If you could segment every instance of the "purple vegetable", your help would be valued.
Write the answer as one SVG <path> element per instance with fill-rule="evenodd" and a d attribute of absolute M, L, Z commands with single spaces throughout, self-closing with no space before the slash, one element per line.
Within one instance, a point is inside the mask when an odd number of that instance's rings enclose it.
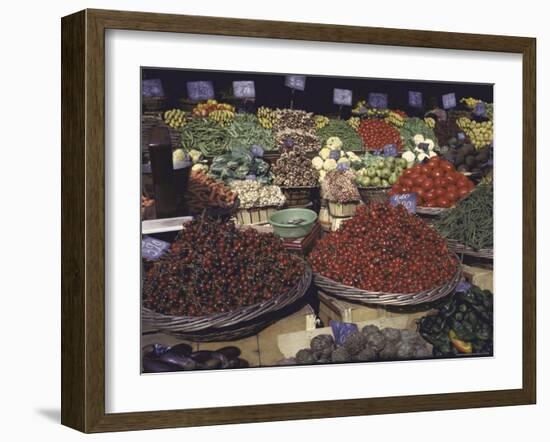
<path fill-rule="evenodd" d="M 340 158 L 340 151 L 338 150 L 331 150 L 329 154 L 329 158 L 338 161 Z"/>
<path fill-rule="evenodd" d="M 253 156 L 258 158 L 262 158 L 264 154 L 264 150 L 262 146 L 255 144 L 251 146 L 251 152 Z"/>
<path fill-rule="evenodd" d="M 337 170 L 342 171 L 344 171 L 349 170 L 349 164 L 347 163 L 338 163 L 337 166 Z"/>

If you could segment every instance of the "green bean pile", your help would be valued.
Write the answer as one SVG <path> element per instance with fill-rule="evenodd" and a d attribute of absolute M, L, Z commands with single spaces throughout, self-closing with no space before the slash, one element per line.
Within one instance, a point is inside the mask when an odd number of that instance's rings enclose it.
<path fill-rule="evenodd" d="M 436 227 L 441 234 L 446 238 L 455 240 L 462 244 L 477 250 L 493 247 L 493 187 L 488 185 L 478 185 L 474 191 L 454 208 L 446 211 L 440 216 L 436 223 Z"/>
<path fill-rule="evenodd" d="M 345 120 L 341 120 L 331 119 L 326 125 L 321 128 L 317 129 L 317 133 L 322 146 L 324 146 L 328 138 L 333 137 L 338 137 L 342 141 L 344 151 L 363 151 L 363 145 L 361 137 L 358 134 Z"/>
<path fill-rule="evenodd" d="M 194 118 L 187 123 L 181 130 L 181 139 L 182 147 L 187 151 L 194 149 L 199 151 L 206 156 L 214 156 L 222 154 L 227 150 L 228 134 L 227 129 L 215 122 L 205 118 Z"/>
<path fill-rule="evenodd" d="M 255 144 L 260 146 L 266 151 L 270 151 L 276 148 L 271 130 L 265 128 L 260 125 L 257 116 L 250 114 L 237 114 L 234 120 L 228 128 L 228 149 L 231 150 L 236 147 L 244 147 L 248 149 Z"/>

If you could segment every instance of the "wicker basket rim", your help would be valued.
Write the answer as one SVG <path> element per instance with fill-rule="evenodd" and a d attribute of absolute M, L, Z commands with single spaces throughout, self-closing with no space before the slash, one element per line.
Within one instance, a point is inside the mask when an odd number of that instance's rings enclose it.
<path fill-rule="evenodd" d="M 391 186 L 357 186 L 358 189 L 363 190 L 378 190 L 380 191 L 385 190 L 389 190 L 393 187 Z"/>
<path fill-rule="evenodd" d="M 313 189 L 317 189 L 321 186 L 294 186 L 290 187 L 284 186 L 278 186 L 282 189 L 289 190 L 300 190 Z"/>
<path fill-rule="evenodd" d="M 421 296 L 425 293 L 436 291 L 444 287 L 451 281 L 456 278 L 457 273 L 461 272 L 461 268 L 460 261 L 457 255 L 454 252 L 450 254 L 455 258 L 457 263 L 455 272 L 451 278 L 447 281 L 439 286 L 424 290 L 419 292 L 409 293 L 395 293 L 381 292 L 369 291 L 350 286 L 345 285 L 331 279 L 325 276 L 318 273 L 314 273 L 315 278 L 327 281 L 335 286 L 339 286 L 346 290 L 353 290 L 359 293 L 363 293 L 369 296 L 380 296 L 395 297 L 396 299 L 411 298 L 416 298 Z"/>
<path fill-rule="evenodd" d="M 278 294 L 267 300 L 261 302 L 240 307 L 234 310 L 227 312 L 215 313 L 211 315 L 197 316 L 186 316 L 166 315 L 142 306 L 142 310 L 151 314 L 158 318 L 163 318 L 163 320 L 183 320 L 187 319 L 191 321 L 195 320 L 200 321 L 207 319 L 211 321 L 220 321 L 227 317 L 233 316 L 237 314 L 248 313 L 254 310 L 260 310 L 266 306 L 276 301 L 284 298 L 303 282 L 306 279 L 310 278 L 312 274 L 311 268 L 308 262 L 302 259 L 297 256 L 291 255 L 291 259 L 304 263 L 304 272 L 302 276 L 295 285 L 282 294 Z"/>

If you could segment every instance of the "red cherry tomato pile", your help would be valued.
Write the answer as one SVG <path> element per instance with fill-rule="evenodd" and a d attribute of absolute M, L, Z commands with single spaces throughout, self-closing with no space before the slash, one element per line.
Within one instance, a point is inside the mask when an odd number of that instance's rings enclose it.
<path fill-rule="evenodd" d="M 381 119 L 363 119 L 357 130 L 363 141 L 366 150 L 377 150 L 381 149 L 388 144 L 395 144 L 400 152 L 402 148 L 402 142 L 399 131 L 393 126 Z"/>
<path fill-rule="evenodd" d="M 421 206 L 448 208 L 453 206 L 456 202 L 464 197 L 473 190 L 474 186 L 473 182 L 464 175 L 456 170 L 451 163 L 438 157 L 433 157 L 427 162 L 422 164 L 418 164 L 409 169 L 405 170 L 393 186 L 390 194 L 411 193 L 417 193 L 417 204 Z"/>
<path fill-rule="evenodd" d="M 318 241 L 309 258 L 315 272 L 346 285 L 365 290 L 388 293 L 415 293 L 440 286 L 452 278 L 458 264 L 455 257 L 449 253 L 446 242 L 438 233 L 420 218 L 411 214 L 402 206 L 393 207 L 388 204 L 373 203 L 358 207 L 355 217 L 345 222 L 339 230 L 328 234 Z"/>

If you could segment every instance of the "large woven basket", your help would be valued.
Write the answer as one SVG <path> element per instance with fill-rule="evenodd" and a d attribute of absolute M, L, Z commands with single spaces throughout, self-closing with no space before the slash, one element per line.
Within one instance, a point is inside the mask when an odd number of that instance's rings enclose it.
<path fill-rule="evenodd" d="M 457 255 L 466 255 L 480 258 L 493 259 L 493 248 L 487 248 L 476 250 L 455 240 L 451 239 L 447 239 L 448 246 L 450 250 L 454 251 Z"/>
<path fill-rule="evenodd" d="M 295 303 L 305 295 L 311 283 L 312 273 L 310 266 L 304 262 L 305 270 L 303 275 L 296 285 L 284 294 L 275 295 L 267 301 L 247 306 L 228 312 L 199 317 L 179 316 L 164 315 L 142 307 L 142 320 L 152 327 L 163 333 L 169 334 L 182 339 L 198 342 L 228 341 L 243 338 L 257 333 L 278 319 L 278 314 L 282 309 Z M 303 262 L 299 257 L 293 258 Z"/>
<path fill-rule="evenodd" d="M 389 193 L 391 189 L 391 185 L 387 187 L 357 187 L 362 200 L 366 204 L 372 202 L 378 202 L 382 203 L 388 201 L 389 197 Z"/>
<path fill-rule="evenodd" d="M 416 293 L 400 294 L 377 292 L 372 292 L 344 285 L 317 273 L 313 273 L 315 285 L 331 296 L 337 297 L 351 302 L 377 305 L 400 306 L 414 305 L 432 302 L 446 296 L 452 292 L 460 281 L 463 273 L 457 256 L 457 267 L 451 279 L 441 286 L 428 290 Z"/>

